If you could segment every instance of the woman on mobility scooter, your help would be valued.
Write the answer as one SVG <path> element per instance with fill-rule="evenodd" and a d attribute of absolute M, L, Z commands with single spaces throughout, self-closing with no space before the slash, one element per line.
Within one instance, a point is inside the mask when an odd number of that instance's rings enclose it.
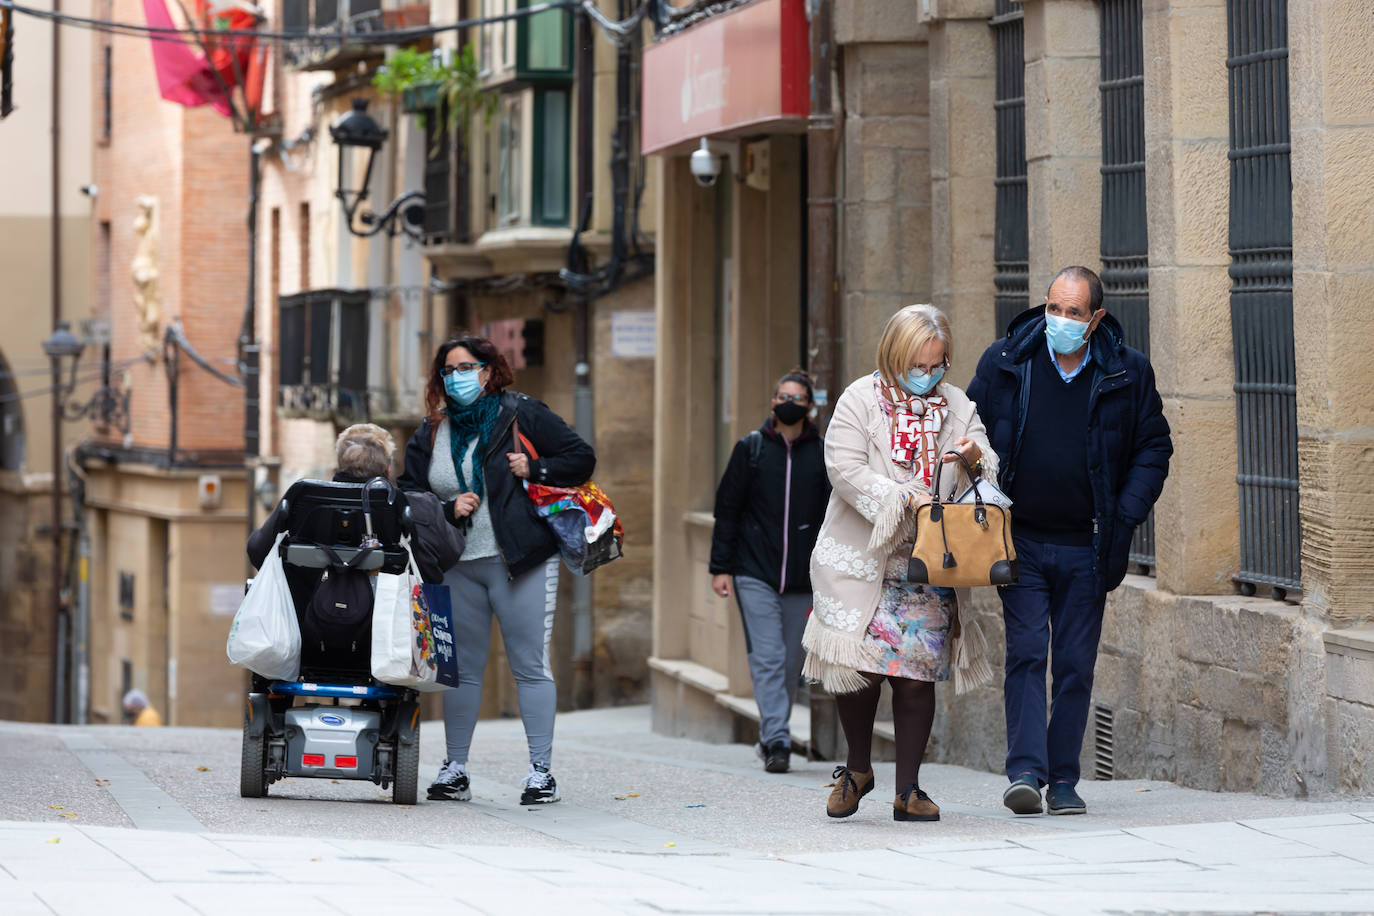
<path fill-rule="evenodd" d="M 524 481 L 557 486 L 578 486 L 589 479 L 596 463 L 593 449 L 541 401 L 506 390 L 515 380 L 506 360 L 490 339 L 468 336 L 448 340 L 436 351 L 426 388 L 426 417 L 407 445 L 400 485 L 405 492 L 430 492 L 442 499 L 446 515 L 467 532 L 463 557 L 443 577 L 450 590 L 459 685 L 443 694 L 447 757 L 428 793 L 430 799 L 469 800 L 471 793 L 467 764 L 480 704 L 493 615 L 498 619 L 513 677 L 529 749 L 530 770 L 519 802 L 526 805 L 556 802 L 559 796 L 550 768 L 557 695 L 551 669 L 549 648 L 558 588 L 559 556 L 556 539 L 524 490 Z M 536 459 L 516 444 L 516 432 L 532 444 Z"/>
<path fill-rule="evenodd" d="M 394 782 L 393 801 L 406 805 L 415 802 L 418 760 L 417 695 L 413 690 L 376 682 L 371 676 L 372 615 L 377 572 L 402 573 L 412 557 L 424 581 L 437 583 L 462 552 L 462 533 L 444 519 L 439 501 L 431 494 L 402 495 L 390 482 L 394 445 L 386 431 L 370 423 L 344 429 L 337 441 L 338 467 L 331 481 L 303 480 L 294 483 L 262 526 L 249 537 L 248 554 L 254 566 L 261 569 L 281 537 L 279 575 L 284 577 L 301 629 L 299 676 L 291 681 L 274 680 L 254 674 L 245 717 L 241 788 L 244 797 L 262 797 L 271 783 L 286 776 L 369 779 L 385 788 Z"/>

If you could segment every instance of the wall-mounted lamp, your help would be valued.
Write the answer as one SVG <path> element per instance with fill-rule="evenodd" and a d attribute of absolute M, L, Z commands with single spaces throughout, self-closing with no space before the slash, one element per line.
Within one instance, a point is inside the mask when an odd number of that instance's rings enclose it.
<path fill-rule="evenodd" d="M 330 134 L 338 149 L 338 172 L 340 184 L 336 194 L 343 208 L 349 231 L 356 236 L 369 237 L 384 230 L 394 237 L 399 231 L 416 240 L 421 240 L 424 220 L 424 195 L 422 191 L 407 191 L 397 198 L 380 215 L 368 210 L 358 211 L 367 198 L 376 155 L 390 134 L 367 114 L 368 99 L 354 98 L 351 110 L 339 118 L 330 128 Z M 367 159 L 360 188 L 349 188 L 348 153 L 350 149 L 367 150 Z M 359 229 L 354 226 L 354 216 L 367 228 Z"/>

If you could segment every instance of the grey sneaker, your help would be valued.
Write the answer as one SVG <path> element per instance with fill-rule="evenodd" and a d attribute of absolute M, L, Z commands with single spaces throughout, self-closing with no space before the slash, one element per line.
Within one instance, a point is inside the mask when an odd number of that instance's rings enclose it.
<path fill-rule="evenodd" d="M 1004 805 L 1018 815 L 1041 814 L 1042 810 L 1040 793 L 1036 777 L 1029 775 L 1023 775 L 1012 781 L 1004 792 L 1003 799 Z"/>
<path fill-rule="evenodd" d="M 560 800 L 556 782 L 546 766 L 533 764 L 524 783 L 524 787 L 520 800 L 520 805 L 549 804 Z"/>
<path fill-rule="evenodd" d="M 455 763 L 450 760 L 445 760 L 435 781 L 429 788 L 427 797 L 431 800 L 453 800 L 466 801 L 471 799 L 470 781 L 465 765 Z"/>

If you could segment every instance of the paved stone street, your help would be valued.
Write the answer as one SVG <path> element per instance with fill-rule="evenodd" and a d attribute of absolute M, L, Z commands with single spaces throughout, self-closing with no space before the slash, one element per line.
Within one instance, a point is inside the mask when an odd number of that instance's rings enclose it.
<path fill-rule="evenodd" d="M 526 770 L 520 725 L 511 720 L 480 723 L 475 744 L 473 801 L 397 807 L 373 784 L 294 779 L 273 785 L 269 799 L 245 800 L 237 795 L 239 733 L 227 730 L 78 727 L 0 723 L 0 913 L 10 916 L 288 913 L 292 916 L 393 913 L 819 913 L 943 911 L 955 913 L 1374 912 L 1374 799 L 1291 800 L 1193 791 L 1150 781 L 1085 783 L 1081 789 L 1091 812 L 1082 818 L 1013 817 L 1000 806 L 1001 776 L 948 766 L 923 767 L 922 785 L 943 808 L 939 824 L 897 824 L 890 817 L 891 765 L 878 765 L 878 788 L 850 820 L 830 821 L 823 810 L 832 765 L 794 758 L 794 770 L 783 777 L 765 774 L 748 747 L 710 745 L 653 735 L 644 706 L 560 716 L 554 769 L 565 801 L 543 809 L 520 808 L 517 787 Z M 427 785 L 443 755 L 441 724 L 425 724 L 421 780 Z"/>

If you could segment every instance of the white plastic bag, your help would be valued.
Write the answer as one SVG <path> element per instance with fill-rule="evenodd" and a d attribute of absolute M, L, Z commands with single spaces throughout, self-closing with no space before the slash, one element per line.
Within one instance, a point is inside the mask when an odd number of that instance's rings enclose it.
<path fill-rule="evenodd" d="M 377 578 L 372 624 L 371 669 L 374 678 L 383 683 L 426 691 L 435 691 L 445 689 L 438 681 L 437 649 L 422 588 L 422 580 L 417 570 L 407 539 L 402 541 L 408 556 L 407 570 L 399 574 L 380 573 Z"/>
<path fill-rule="evenodd" d="M 279 551 L 285 532 L 278 537 L 243 600 L 232 622 L 225 650 L 230 662 L 247 668 L 264 677 L 276 680 L 293 680 L 298 676 L 301 650 L 301 637 L 294 605 L 282 564 Z"/>

